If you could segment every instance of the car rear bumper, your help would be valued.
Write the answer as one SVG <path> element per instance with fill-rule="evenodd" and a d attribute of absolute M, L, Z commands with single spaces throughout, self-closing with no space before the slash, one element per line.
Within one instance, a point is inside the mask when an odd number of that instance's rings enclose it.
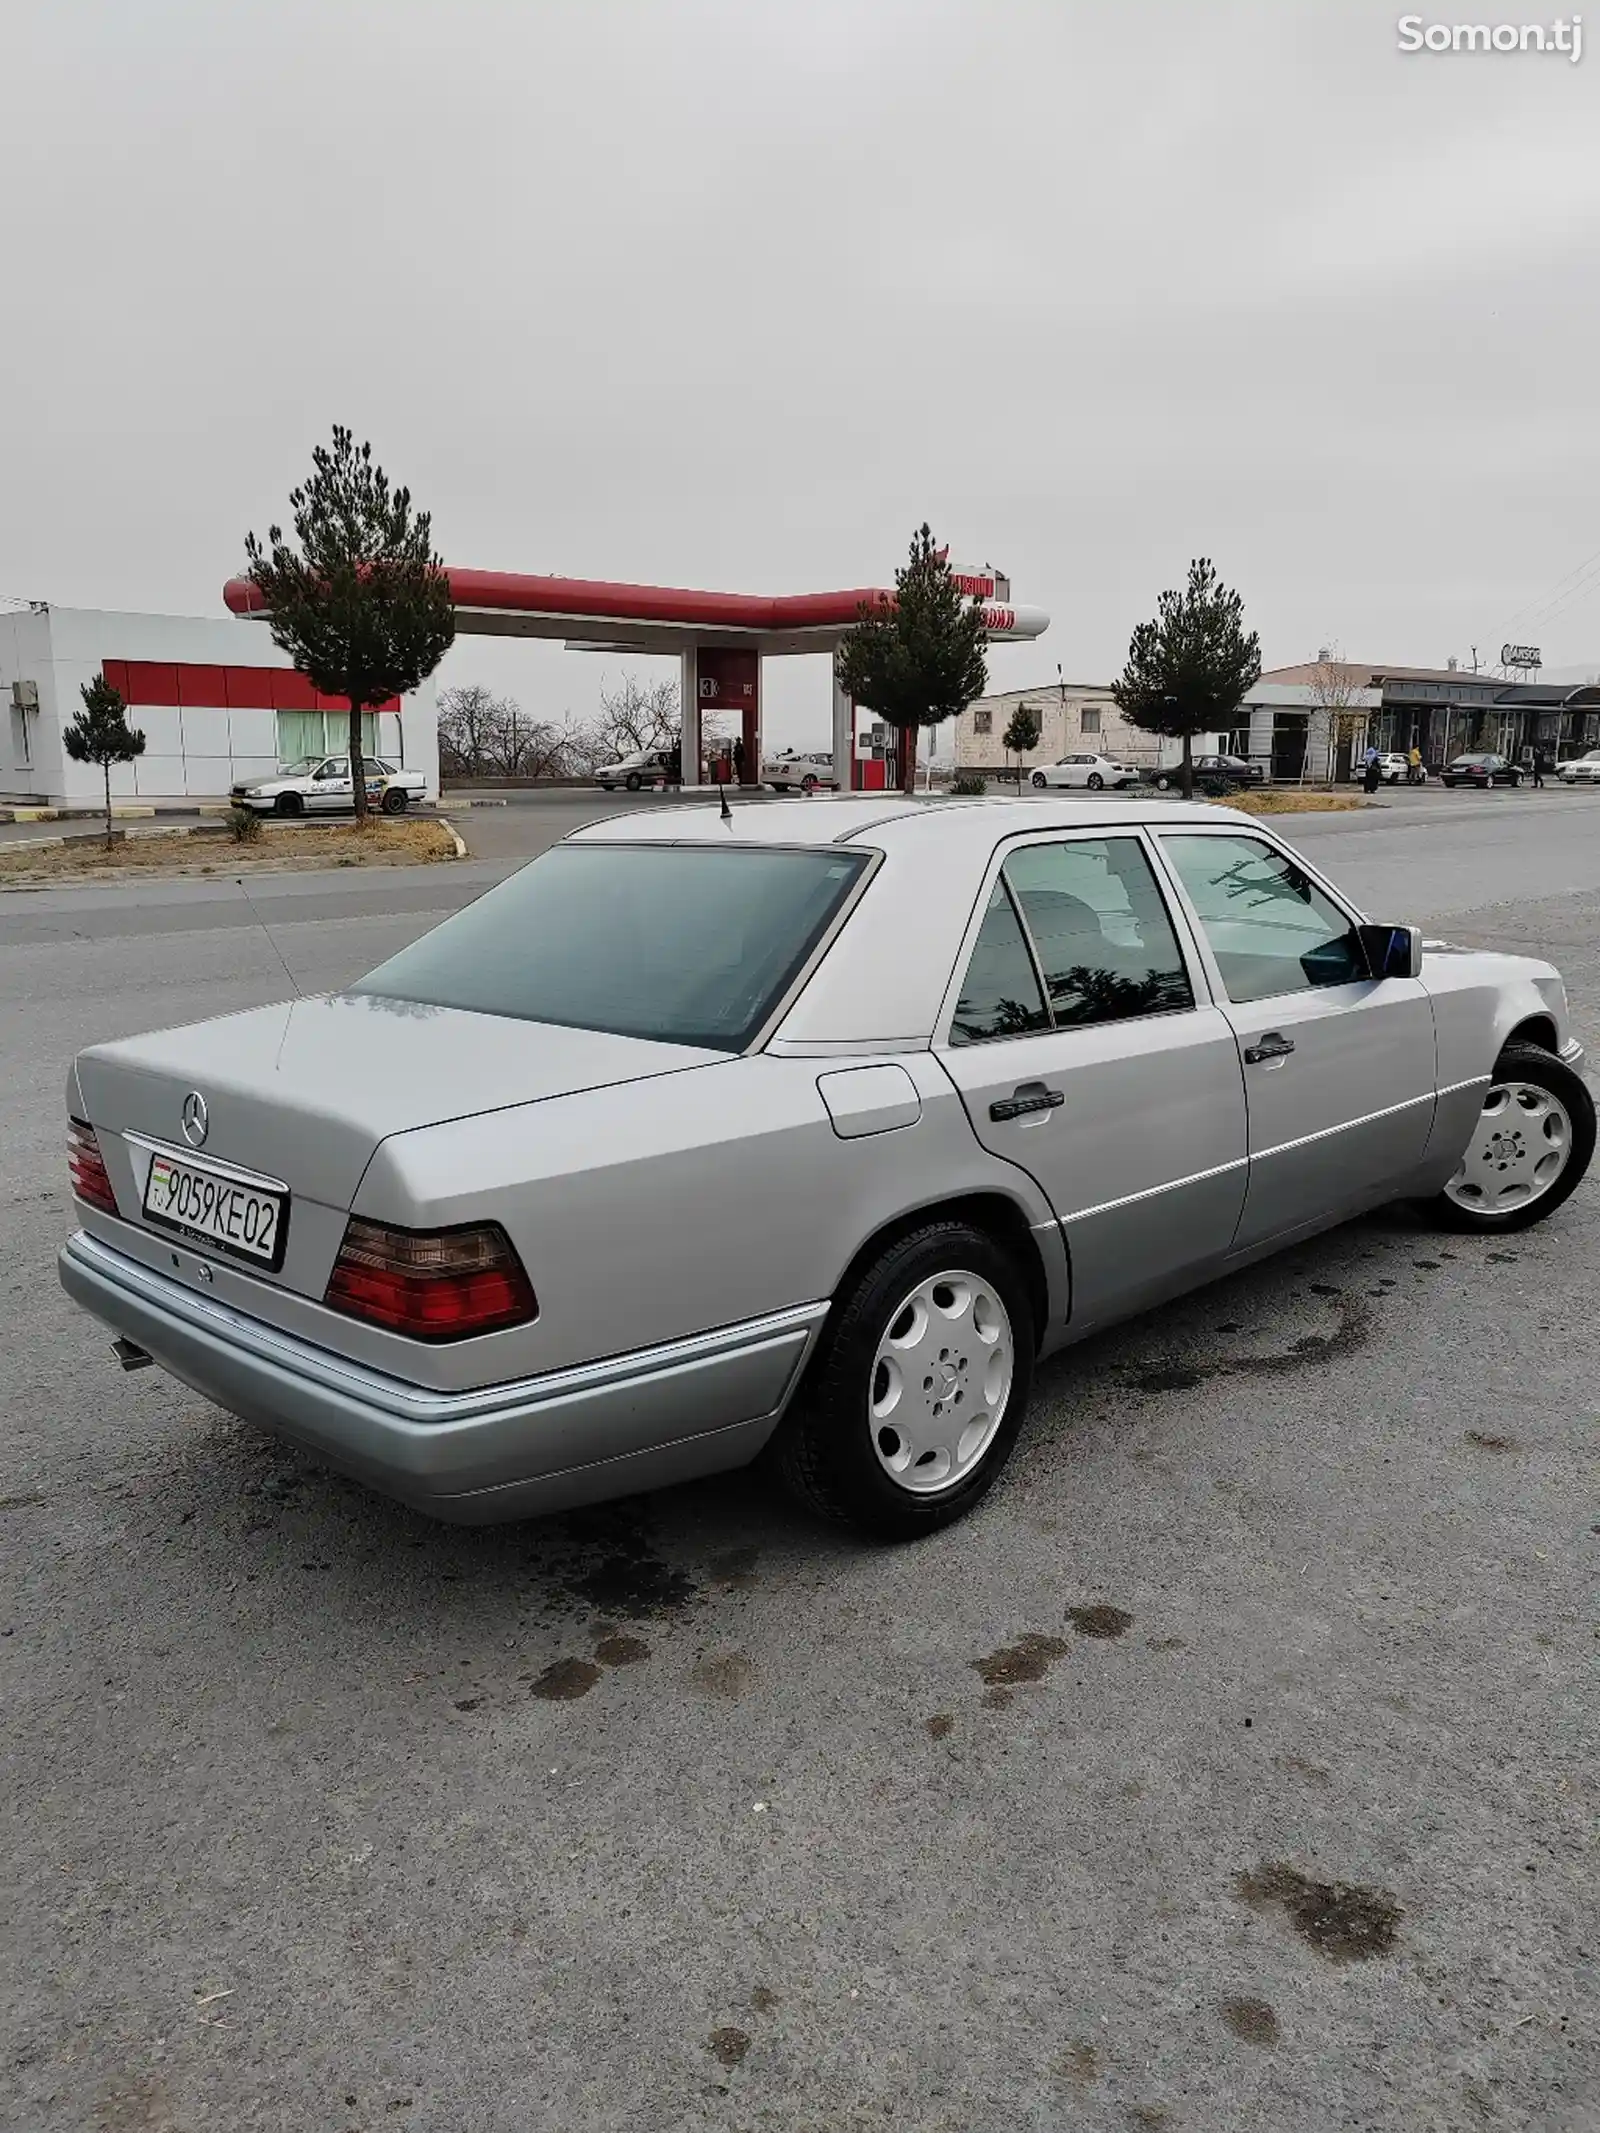
<path fill-rule="evenodd" d="M 829 1307 L 821 1300 L 688 1339 L 533 1378 L 464 1393 L 442 1394 L 386 1376 L 205 1298 L 80 1231 L 63 1246 L 57 1265 L 69 1297 L 191 1387 L 239 1417 L 275 1432 L 386 1493 L 445 1519 L 471 1524 L 527 1516 L 658 1487 L 746 1463 L 761 1450 L 792 1392 Z"/>

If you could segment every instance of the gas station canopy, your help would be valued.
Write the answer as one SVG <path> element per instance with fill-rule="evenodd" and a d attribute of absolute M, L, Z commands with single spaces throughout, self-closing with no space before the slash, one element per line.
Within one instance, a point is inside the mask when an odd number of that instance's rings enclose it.
<path fill-rule="evenodd" d="M 767 656 L 833 653 L 864 607 L 894 600 L 893 592 L 872 587 L 789 595 L 752 595 L 467 569 L 447 568 L 458 633 L 560 640 L 571 648 L 681 658 L 682 780 L 693 785 L 701 777 L 701 713 L 730 713 L 739 720 L 746 780 L 758 777 L 760 761 L 760 660 Z M 1048 628 L 1049 616 L 1040 609 L 1014 605 L 1005 576 L 987 569 L 953 572 L 959 591 L 979 603 L 989 639 L 1031 642 Z M 834 771 L 842 788 L 857 782 L 855 708 L 834 683 L 832 712 Z M 264 617 L 265 603 L 249 579 L 233 578 L 223 588 L 227 608 L 240 617 Z"/>
<path fill-rule="evenodd" d="M 682 652 L 688 642 L 753 650 L 765 656 L 831 652 L 857 619 L 860 606 L 894 598 L 890 591 L 873 588 L 774 596 L 716 592 L 451 567 L 447 571 L 459 633 L 547 638 L 622 652 L 661 654 Z M 1048 616 L 1037 608 L 1018 607 L 995 594 L 1005 580 L 985 572 L 958 577 L 961 588 L 982 600 L 990 637 L 1031 641 L 1048 626 Z M 248 579 L 235 578 L 223 589 L 226 606 L 240 617 L 263 613 L 265 605 Z"/>

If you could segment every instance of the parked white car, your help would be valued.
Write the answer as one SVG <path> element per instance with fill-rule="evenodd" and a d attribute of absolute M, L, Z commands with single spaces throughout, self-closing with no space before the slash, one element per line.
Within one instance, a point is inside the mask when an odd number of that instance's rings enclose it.
<path fill-rule="evenodd" d="M 762 767 L 762 781 L 781 793 L 798 790 L 807 794 L 819 789 L 834 789 L 836 782 L 832 755 L 827 753 L 786 751 L 765 760 Z"/>
<path fill-rule="evenodd" d="M 1585 755 L 1562 763 L 1559 767 L 1558 776 L 1562 782 L 1570 784 L 1584 783 L 1593 784 L 1600 780 L 1600 749 L 1588 751 Z"/>
<path fill-rule="evenodd" d="M 353 787 L 348 755 L 304 758 L 283 767 L 275 778 L 233 785 L 230 796 L 235 805 L 290 818 L 309 812 L 354 811 Z M 426 780 L 423 771 L 399 766 L 387 758 L 362 757 L 369 806 L 397 815 L 426 797 Z"/>
<path fill-rule="evenodd" d="M 1139 784 L 1141 776 L 1138 766 L 1112 760 L 1102 755 L 1084 753 L 1065 756 L 1054 764 L 1035 768 L 1030 774 L 1030 785 L 1041 790 L 1049 788 L 1118 789 Z"/>
<path fill-rule="evenodd" d="M 1378 772 L 1380 783 L 1395 784 L 1406 782 L 1410 767 L 1408 755 L 1401 752 L 1385 752 L 1378 756 Z M 1366 774 L 1366 763 L 1363 755 L 1359 751 L 1353 754 L 1349 774 L 1351 782 L 1362 783 Z"/>

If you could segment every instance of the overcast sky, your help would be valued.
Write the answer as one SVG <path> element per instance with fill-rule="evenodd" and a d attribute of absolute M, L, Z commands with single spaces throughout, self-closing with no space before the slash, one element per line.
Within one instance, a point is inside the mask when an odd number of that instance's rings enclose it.
<path fill-rule="evenodd" d="M 214 615 L 248 527 L 265 528 L 335 419 L 349 423 L 430 510 L 448 562 L 774 593 L 885 581 L 924 516 L 962 561 L 992 561 L 1054 619 L 1043 641 L 992 655 L 995 685 L 1112 678 L 1134 625 L 1201 551 L 1240 589 L 1270 666 L 1337 642 L 1353 658 L 1425 664 L 1528 636 L 1554 667 L 1600 665 L 1600 11 L 1586 56 L 1402 56 L 1396 6 L 1353 0 L 10 0 L 5 10 L 0 335 L 0 592 L 65 603 Z M 507 687 L 532 711 L 584 713 L 609 662 L 541 646 L 463 638 L 442 677 Z M 825 738 L 826 669 L 813 660 L 768 664 L 769 735 Z M 1465 0 L 1422 19 L 1524 21 L 1536 10 Z"/>

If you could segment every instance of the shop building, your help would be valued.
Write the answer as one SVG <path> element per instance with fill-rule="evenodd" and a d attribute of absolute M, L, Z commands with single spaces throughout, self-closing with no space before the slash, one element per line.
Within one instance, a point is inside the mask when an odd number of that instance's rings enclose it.
<path fill-rule="evenodd" d="M 1242 710 L 1249 713 L 1249 753 L 1281 780 L 1344 778 L 1369 746 L 1405 754 L 1415 745 L 1432 773 L 1462 753 L 1487 752 L 1524 762 L 1537 753 L 1554 763 L 1600 745 L 1600 683 L 1574 685 L 1521 681 L 1449 664 L 1443 668 L 1380 666 L 1329 658 L 1270 670 L 1246 698 Z"/>
<path fill-rule="evenodd" d="M 68 757 L 61 733 L 82 708 L 81 687 L 102 673 L 127 701 L 129 722 L 145 735 L 145 754 L 111 770 L 114 801 L 225 800 L 234 781 L 270 776 L 282 763 L 346 748 L 349 703 L 318 692 L 277 647 L 266 629 L 242 630 L 237 621 L 89 610 L 37 604 L 0 614 L 0 790 L 7 798 L 57 805 L 96 805 L 104 795 L 102 771 Z M 429 797 L 438 797 L 437 694 L 433 681 L 365 716 L 364 751 L 424 771 Z"/>

